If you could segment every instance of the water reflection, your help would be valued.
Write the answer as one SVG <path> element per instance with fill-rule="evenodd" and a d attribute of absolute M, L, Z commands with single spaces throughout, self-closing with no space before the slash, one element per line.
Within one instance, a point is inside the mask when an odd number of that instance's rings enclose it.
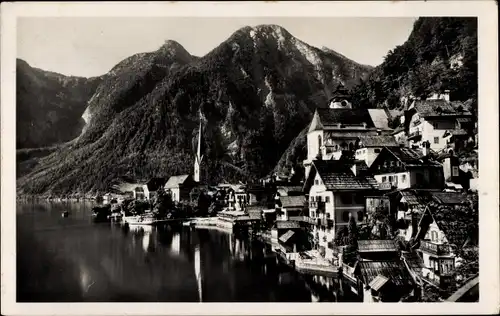
<path fill-rule="evenodd" d="M 309 290 L 307 282 L 289 269 L 278 264 L 269 246 L 216 230 L 195 230 L 180 226 L 125 226 L 105 223 L 93 224 L 91 220 L 91 204 L 33 204 L 19 204 L 17 213 L 18 255 L 18 298 L 22 301 L 70 301 L 191 302 L 310 302 L 323 295 L 318 291 Z M 61 218 L 60 211 L 68 208 L 71 215 L 67 218 Z M 43 269 L 37 266 L 43 262 Z"/>

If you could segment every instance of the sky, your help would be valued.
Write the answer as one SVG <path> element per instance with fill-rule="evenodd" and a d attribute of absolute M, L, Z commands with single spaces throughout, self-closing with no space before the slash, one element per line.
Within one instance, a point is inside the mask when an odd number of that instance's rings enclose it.
<path fill-rule="evenodd" d="M 238 29 L 245 26 L 254 26 L 262 24 L 276 24 L 285 28 L 295 37 L 313 46 L 320 48 L 324 46 L 334 50 L 359 63 L 375 66 L 381 63 L 388 51 L 405 42 L 411 31 L 416 18 L 400 17 L 355 18 L 351 17 L 259 17 L 255 18 L 157 17 L 24 17 L 17 20 L 17 57 L 27 61 L 31 66 L 68 75 L 89 77 L 103 75 L 122 60 L 134 54 L 156 50 L 167 40 L 176 40 L 192 55 L 203 56 L 222 42 Z"/>

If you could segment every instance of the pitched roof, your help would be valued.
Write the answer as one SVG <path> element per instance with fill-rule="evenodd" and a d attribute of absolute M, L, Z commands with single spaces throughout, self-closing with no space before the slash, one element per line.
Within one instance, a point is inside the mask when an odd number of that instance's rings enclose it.
<path fill-rule="evenodd" d="M 361 252 L 393 252 L 398 251 L 398 247 L 397 246 L 393 240 L 358 240 L 358 251 Z"/>
<path fill-rule="evenodd" d="M 358 263 L 358 264 L 364 284 L 370 284 L 377 276 L 381 275 L 387 278 L 394 284 L 399 287 L 412 286 L 412 280 L 405 266 L 399 261 L 362 261 Z"/>
<path fill-rule="evenodd" d="M 359 139 L 359 144 L 360 148 L 369 147 L 399 147 L 399 143 L 395 140 L 394 136 L 388 135 L 377 135 L 375 136 L 360 136 Z"/>
<path fill-rule="evenodd" d="M 409 268 L 410 269 L 418 275 L 419 275 L 422 270 L 423 266 L 424 268 L 423 259 L 415 252 L 409 252 L 405 251 L 401 253 L 404 260 L 407 264 Z"/>
<path fill-rule="evenodd" d="M 427 209 L 438 226 L 444 233 L 449 243 L 460 247 L 464 245 L 467 240 L 477 241 L 478 235 L 478 221 L 477 214 L 475 215 L 471 212 L 466 210 L 469 208 L 452 208 L 446 205 L 438 206 L 440 205 L 429 204 Z"/>
<path fill-rule="evenodd" d="M 435 161 L 430 157 L 424 156 L 422 151 L 420 150 L 404 147 L 390 147 L 392 148 L 385 147 L 384 149 L 391 153 L 399 160 L 407 165 L 422 165 L 437 166 L 441 166 L 440 162 Z"/>
<path fill-rule="evenodd" d="M 177 187 L 185 182 L 190 176 L 191 175 L 180 175 L 176 176 L 172 176 L 170 177 L 165 185 L 165 188 L 170 189 L 168 188 L 173 188 Z"/>
<path fill-rule="evenodd" d="M 418 206 L 425 207 L 431 200 L 432 202 L 432 197 L 429 193 L 428 191 L 414 190 L 403 190 L 398 192 L 401 194 L 401 195 L 405 200 L 408 205 L 414 207 Z"/>
<path fill-rule="evenodd" d="M 147 182 L 146 186 L 147 185 L 149 191 L 155 191 L 162 187 L 165 183 L 166 182 L 165 178 L 152 178 Z"/>
<path fill-rule="evenodd" d="M 299 222 L 293 221 L 276 221 L 275 224 L 276 228 L 279 229 L 289 229 L 300 228 L 300 226 Z"/>
<path fill-rule="evenodd" d="M 370 114 L 367 109 L 339 109 L 321 108 L 317 108 L 316 110 L 319 116 L 321 123 L 324 127 L 331 126 L 339 124 L 346 125 L 361 125 L 365 122 L 367 127 L 375 127 Z"/>
<path fill-rule="evenodd" d="M 389 280 L 388 278 L 380 274 L 372 280 L 368 286 L 374 290 L 377 291 L 379 291 Z"/>
<path fill-rule="evenodd" d="M 336 160 L 313 160 L 313 165 L 319 174 L 324 184 L 328 190 L 353 190 L 374 189 L 378 187 L 376 180 L 371 176 L 355 176 L 350 168 L 352 163 Z"/>
<path fill-rule="evenodd" d="M 306 201 L 305 196 L 301 195 L 297 196 L 280 196 L 279 201 L 280 199 L 281 206 L 284 208 L 304 207 Z"/>
<path fill-rule="evenodd" d="M 471 113 L 465 110 L 459 111 L 457 110 L 457 106 L 461 104 L 461 103 L 447 101 L 443 99 L 438 99 L 434 100 L 416 100 L 414 104 L 414 109 L 423 117 L 437 117 L 448 116 L 467 115 L 471 115 Z"/>
<path fill-rule="evenodd" d="M 279 186 L 277 187 L 277 191 L 281 196 L 285 196 L 290 194 L 291 193 L 302 193 L 302 186 Z"/>
<path fill-rule="evenodd" d="M 455 205 L 459 204 L 463 204 L 467 202 L 467 198 L 466 194 L 458 192 L 432 192 L 431 194 L 435 201 L 441 204 Z"/>
<path fill-rule="evenodd" d="M 383 109 L 368 109 L 368 111 L 373 122 L 375 127 L 379 129 L 390 129 L 389 126 L 389 120 L 388 113 Z"/>

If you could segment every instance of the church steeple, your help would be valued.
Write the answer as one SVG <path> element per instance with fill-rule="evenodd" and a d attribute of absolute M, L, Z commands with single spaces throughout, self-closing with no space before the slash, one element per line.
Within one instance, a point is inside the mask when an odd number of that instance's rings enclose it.
<path fill-rule="evenodd" d="M 194 170 L 194 181 L 198 182 L 199 184 L 200 180 L 201 164 L 203 159 L 202 148 L 202 129 L 201 110 L 199 115 L 200 119 L 199 126 L 199 130 L 197 140 L 197 146 L 195 155 Z"/>

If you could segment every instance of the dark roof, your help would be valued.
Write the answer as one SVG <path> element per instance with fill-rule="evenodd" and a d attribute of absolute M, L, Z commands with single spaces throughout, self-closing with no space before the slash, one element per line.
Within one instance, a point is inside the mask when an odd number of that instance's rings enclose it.
<path fill-rule="evenodd" d="M 147 185 L 149 191 L 155 191 L 162 187 L 166 182 L 166 179 L 164 178 L 152 178 L 147 182 L 146 186 Z"/>
<path fill-rule="evenodd" d="M 340 124 L 345 125 L 361 125 L 365 122 L 367 127 L 374 127 L 374 124 L 370 115 L 367 109 L 339 109 L 321 108 L 317 108 L 317 112 L 319 116 L 321 122 L 323 126 Z"/>
<path fill-rule="evenodd" d="M 467 207 L 461 208 L 453 208 L 446 205 L 440 205 L 429 204 L 427 209 L 438 226 L 444 233 L 449 244 L 452 244 L 461 247 L 469 240 L 476 242 L 478 237 L 478 220 L 477 215 L 473 216 Z"/>
<path fill-rule="evenodd" d="M 430 156 L 428 157 L 424 156 L 422 151 L 420 150 L 404 147 L 394 147 L 390 148 L 386 147 L 384 149 L 388 151 L 393 154 L 396 158 L 407 165 L 421 165 L 442 166 L 439 162 L 433 160 Z"/>
<path fill-rule="evenodd" d="M 304 207 L 306 201 L 305 196 L 301 195 L 303 196 L 280 196 L 279 201 L 280 199 L 281 205 L 284 208 Z"/>
<path fill-rule="evenodd" d="M 436 100 L 416 100 L 414 104 L 415 110 L 423 117 L 440 117 L 444 116 L 471 115 L 471 113 L 464 110 L 458 112 L 457 107 L 460 103 L 447 101 L 442 99 L 438 99 Z"/>
<path fill-rule="evenodd" d="M 437 203 L 451 205 L 463 204 L 467 202 L 467 195 L 463 193 L 457 192 L 431 192 L 432 196 Z"/>
<path fill-rule="evenodd" d="M 398 251 L 398 247 L 397 246 L 393 240 L 358 240 L 358 251 L 361 252 L 393 252 Z"/>
<path fill-rule="evenodd" d="M 416 190 L 403 190 L 399 192 L 401 195 L 406 201 L 408 205 L 413 207 L 418 206 L 425 207 L 428 203 L 432 201 L 432 197 L 428 191 Z"/>
<path fill-rule="evenodd" d="M 328 190 L 347 190 L 352 189 L 356 190 L 369 189 L 374 189 L 378 187 L 376 180 L 371 176 L 355 176 L 350 168 L 353 163 L 349 163 L 337 160 L 316 160 L 312 163 L 320 176 L 324 184 Z"/>
<path fill-rule="evenodd" d="M 369 147 L 399 147 L 399 144 L 392 135 L 377 135 L 375 136 L 360 136 L 359 139 L 359 144 L 360 148 Z"/>
<path fill-rule="evenodd" d="M 423 259 L 415 252 L 406 252 L 406 251 L 401 253 L 404 260 L 407 264 L 409 269 L 416 273 L 415 274 L 419 275 L 422 270 L 423 266 L 424 267 L 423 263 Z"/>
<path fill-rule="evenodd" d="M 291 229 L 300 228 L 300 226 L 299 222 L 293 221 L 276 221 L 275 224 L 276 228 L 279 229 Z"/>
<path fill-rule="evenodd" d="M 362 261 L 358 263 L 358 264 L 363 282 L 365 284 L 370 284 L 377 276 L 381 275 L 386 277 L 395 285 L 399 287 L 412 286 L 412 279 L 406 268 L 401 261 Z"/>

